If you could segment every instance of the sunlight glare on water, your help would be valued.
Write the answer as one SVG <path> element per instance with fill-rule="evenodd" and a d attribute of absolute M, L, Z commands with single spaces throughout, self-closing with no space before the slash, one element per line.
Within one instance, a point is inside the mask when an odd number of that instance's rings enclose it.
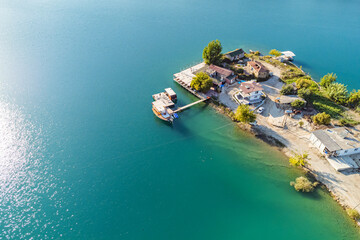
<path fill-rule="evenodd" d="M 0 103 L 0 215 L 0 223 L 2 231 L 0 236 L 9 239 L 27 238 L 34 233 L 34 229 L 41 229 L 45 236 L 48 231 L 56 231 L 55 221 L 50 221 L 43 209 L 43 205 L 50 201 L 50 204 L 56 204 L 54 196 L 57 194 L 51 190 L 55 187 L 50 181 L 52 177 L 47 171 L 42 154 L 44 145 L 40 128 L 35 127 L 29 120 L 32 117 L 24 115 L 19 107 L 8 103 L 7 101 L 1 100 Z M 45 218 L 47 221 L 40 220 Z"/>

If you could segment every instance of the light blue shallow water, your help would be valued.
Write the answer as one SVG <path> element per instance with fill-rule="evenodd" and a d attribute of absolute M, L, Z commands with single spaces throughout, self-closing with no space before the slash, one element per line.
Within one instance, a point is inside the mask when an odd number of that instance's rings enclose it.
<path fill-rule="evenodd" d="M 322 190 L 305 196 L 296 192 L 289 186 L 289 181 L 300 175 L 299 171 L 289 168 L 285 157 L 260 141 L 239 131 L 231 122 L 204 105 L 200 105 L 182 113 L 180 118 L 173 127 L 166 126 L 153 116 L 151 109 L 151 95 L 171 86 L 178 94 L 180 106 L 195 99 L 172 81 L 172 74 L 190 64 L 201 60 L 201 51 L 208 42 L 218 38 L 226 50 L 238 48 L 268 51 L 273 48 L 295 51 L 296 62 L 317 78 L 328 72 L 336 72 L 340 80 L 354 88 L 360 88 L 359 78 L 360 6 L 359 1 L 262 1 L 168 1 L 54 1 L 32 0 L 27 2 L 13 1 L 0 1 L 0 227 L 0 238 L 9 239 L 272 239 L 360 239 L 360 235 L 342 209 Z"/>

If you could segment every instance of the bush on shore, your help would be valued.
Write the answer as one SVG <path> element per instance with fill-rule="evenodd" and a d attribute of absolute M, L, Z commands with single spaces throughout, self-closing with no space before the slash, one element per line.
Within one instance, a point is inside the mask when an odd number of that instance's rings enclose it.
<path fill-rule="evenodd" d="M 346 211 L 349 216 L 354 220 L 356 220 L 354 221 L 360 220 L 360 216 L 359 212 L 355 209 L 349 208 L 347 208 Z"/>
<path fill-rule="evenodd" d="M 315 187 L 319 184 L 316 182 L 312 183 L 310 180 L 305 177 L 299 177 L 295 179 L 296 180 L 289 183 L 291 184 L 289 185 L 294 186 L 295 190 L 299 192 L 299 191 L 304 192 L 310 192 L 314 191 Z"/>
<path fill-rule="evenodd" d="M 294 154 L 293 156 L 289 158 L 289 162 L 291 166 L 298 167 L 306 167 L 306 166 L 308 163 L 308 154 L 306 153 L 302 153 L 304 154 Z"/>
<path fill-rule="evenodd" d="M 250 123 L 255 121 L 256 120 L 256 116 L 254 112 L 250 110 L 248 105 L 244 105 L 243 104 L 239 105 L 235 113 L 235 119 L 240 122 L 245 123 Z"/>
<path fill-rule="evenodd" d="M 330 99 L 340 104 L 344 104 L 347 102 L 348 96 L 348 92 L 347 88 L 344 84 L 338 83 L 332 83 L 326 88 L 326 92 Z"/>
<path fill-rule="evenodd" d="M 321 78 L 319 85 L 320 83 L 320 86 L 327 88 L 329 85 L 335 82 L 337 78 L 336 74 L 332 73 L 329 73 L 325 75 Z"/>
<path fill-rule="evenodd" d="M 314 124 L 319 125 L 329 125 L 331 120 L 331 116 L 328 114 L 324 112 L 320 113 L 316 114 L 318 115 L 313 116 L 313 120 Z"/>
<path fill-rule="evenodd" d="M 281 56 L 283 54 L 281 52 L 275 49 L 272 49 L 269 53 L 269 54 L 274 56 L 277 57 Z"/>

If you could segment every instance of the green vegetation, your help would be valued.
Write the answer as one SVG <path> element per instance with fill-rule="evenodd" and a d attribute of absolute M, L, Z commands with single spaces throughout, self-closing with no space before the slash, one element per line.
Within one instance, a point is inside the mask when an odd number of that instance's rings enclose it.
<path fill-rule="evenodd" d="M 314 124 L 319 125 L 329 125 L 331 120 L 331 116 L 328 114 L 324 112 L 320 113 L 316 114 L 318 115 L 313 116 L 313 120 Z"/>
<path fill-rule="evenodd" d="M 300 100 L 295 100 L 295 101 L 291 103 L 291 106 L 296 109 L 301 109 L 305 106 L 305 102 Z"/>
<path fill-rule="evenodd" d="M 359 124 L 359 122 L 355 120 L 347 118 L 341 118 L 339 122 L 341 126 L 354 126 L 358 124 Z"/>
<path fill-rule="evenodd" d="M 317 84 L 311 79 L 310 79 L 306 77 L 301 77 L 296 80 L 296 87 L 299 89 L 310 89 L 312 91 L 316 91 L 318 88 Z"/>
<path fill-rule="evenodd" d="M 303 121 L 299 121 L 299 127 L 301 127 L 302 128 L 304 124 L 304 122 Z"/>
<path fill-rule="evenodd" d="M 195 77 L 193 77 L 192 81 L 190 85 L 190 86 L 198 91 L 205 93 L 209 91 L 213 84 L 212 80 L 210 78 L 207 74 L 203 72 L 198 72 Z"/>
<path fill-rule="evenodd" d="M 280 63 L 283 65 L 281 65 L 283 70 L 281 77 L 282 80 L 286 82 L 286 80 L 293 79 L 295 80 L 291 82 L 297 81 L 296 80 L 296 78 L 302 77 L 306 77 L 303 71 L 295 66 L 296 65 L 289 64 L 285 65 L 284 63 Z"/>
<path fill-rule="evenodd" d="M 280 91 L 281 94 L 284 95 L 291 95 L 295 94 L 295 92 L 294 87 L 290 84 L 286 84 L 288 85 L 284 85 Z"/>
<path fill-rule="evenodd" d="M 300 97 L 306 100 L 309 100 L 310 96 L 311 98 L 311 94 L 312 94 L 310 89 L 301 88 L 303 89 L 299 89 L 297 92 L 299 97 Z"/>
<path fill-rule="evenodd" d="M 354 209 L 350 208 L 347 208 L 346 211 L 347 213 L 352 219 L 358 221 L 356 220 L 360 220 L 360 215 L 358 211 Z"/>
<path fill-rule="evenodd" d="M 299 177 L 297 178 L 296 178 L 295 182 L 290 182 L 290 185 L 293 186 L 294 186 L 295 190 L 299 192 L 299 191 L 304 192 L 310 192 L 314 191 L 315 187 L 319 184 L 317 182 L 313 183 L 308 179 L 305 177 Z"/>
<path fill-rule="evenodd" d="M 336 74 L 332 73 L 329 73 L 327 74 L 321 78 L 319 85 L 325 88 L 326 88 L 331 84 L 335 82 L 337 78 Z"/>
<path fill-rule="evenodd" d="M 350 95 L 347 101 L 347 105 L 352 108 L 354 108 L 358 106 L 360 102 L 360 90 L 357 91 L 353 90 L 350 94 Z"/>
<path fill-rule="evenodd" d="M 221 52 L 222 50 L 222 46 L 219 40 L 213 40 L 204 48 L 203 53 L 203 58 L 206 64 L 219 64 L 221 61 L 222 56 Z"/>
<path fill-rule="evenodd" d="M 275 49 L 272 49 L 269 53 L 269 54 L 274 56 L 277 57 L 281 56 L 282 53 L 279 51 Z"/>
<path fill-rule="evenodd" d="M 345 104 L 348 98 L 348 92 L 347 88 L 344 84 L 338 83 L 333 83 L 327 86 L 329 87 L 326 88 L 326 92 L 330 99 L 331 99 L 340 104 Z"/>
<path fill-rule="evenodd" d="M 308 165 L 307 159 L 308 161 L 308 154 L 306 153 L 302 153 L 304 154 L 293 154 L 295 155 L 289 158 L 289 162 L 291 166 L 300 167 L 306 167 L 307 163 Z"/>
<path fill-rule="evenodd" d="M 235 119 L 240 122 L 246 123 L 250 123 L 255 121 L 256 119 L 256 115 L 250 110 L 248 105 L 239 105 L 235 113 Z"/>

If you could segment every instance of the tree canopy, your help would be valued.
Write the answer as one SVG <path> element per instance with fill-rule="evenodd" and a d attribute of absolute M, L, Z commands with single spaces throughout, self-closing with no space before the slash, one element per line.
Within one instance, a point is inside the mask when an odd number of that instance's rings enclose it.
<path fill-rule="evenodd" d="M 331 116 L 328 114 L 324 112 L 320 113 L 316 114 L 318 115 L 313 116 L 313 122 L 318 125 L 329 125 L 331 120 Z"/>
<path fill-rule="evenodd" d="M 328 94 L 329 98 L 333 100 L 338 103 L 343 104 L 347 101 L 348 96 L 348 92 L 347 88 L 348 87 L 343 84 L 339 83 L 333 83 L 329 85 L 328 86 L 326 89 L 326 93 Z"/>
<path fill-rule="evenodd" d="M 356 91 L 355 90 L 351 92 L 349 97 L 347 101 L 347 103 L 350 107 L 354 108 L 359 105 L 360 101 L 360 90 Z"/>
<path fill-rule="evenodd" d="M 288 85 L 284 85 L 280 91 L 281 94 L 284 95 L 290 95 L 295 94 L 294 87 L 290 84 L 286 84 Z"/>
<path fill-rule="evenodd" d="M 279 51 L 275 49 L 272 49 L 269 53 L 269 54 L 277 57 L 281 56 L 282 53 Z"/>
<path fill-rule="evenodd" d="M 243 104 L 239 105 L 235 113 L 235 119 L 240 122 L 246 123 L 250 123 L 255 121 L 256 120 L 256 116 L 254 112 L 250 110 L 248 105 L 244 105 Z"/>
<path fill-rule="evenodd" d="M 306 153 L 302 153 L 304 154 L 293 154 L 295 155 L 289 158 L 289 162 L 291 166 L 300 167 L 304 167 L 308 164 L 307 160 L 308 158 L 308 154 Z"/>
<path fill-rule="evenodd" d="M 222 50 L 222 46 L 219 40 L 213 40 L 204 48 L 203 53 L 203 58 L 206 64 L 219 64 L 222 56 L 221 52 Z"/>
<path fill-rule="evenodd" d="M 332 73 L 329 73 L 327 74 L 321 78 L 320 82 L 320 86 L 327 88 L 329 85 L 335 82 L 337 78 L 336 74 Z"/>
<path fill-rule="evenodd" d="M 290 182 L 290 185 L 293 186 L 294 186 L 295 190 L 299 192 L 299 191 L 304 192 L 310 192 L 314 191 L 314 189 L 318 183 L 317 182 L 313 183 L 308 179 L 305 177 L 301 177 L 303 176 L 296 178 L 295 182 Z"/>
<path fill-rule="evenodd" d="M 195 77 L 194 76 L 190 85 L 193 88 L 197 90 L 205 93 L 209 91 L 213 84 L 212 80 L 211 79 L 207 74 L 203 72 L 198 72 Z"/>
<path fill-rule="evenodd" d="M 291 103 L 291 105 L 293 108 L 300 109 L 304 107 L 305 106 L 305 102 L 301 100 L 297 100 L 299 99 L 295 100 L 295 101 Z"/>

